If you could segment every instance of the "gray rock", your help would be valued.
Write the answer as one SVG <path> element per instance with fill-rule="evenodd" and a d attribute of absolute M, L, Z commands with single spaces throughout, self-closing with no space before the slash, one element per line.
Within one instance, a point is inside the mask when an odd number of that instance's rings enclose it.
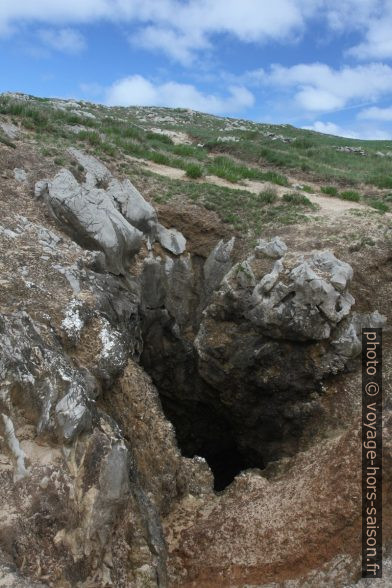
<path fill-rule="evenodd" d="M 105 165 L 94 157 L 83 152 L 73 147 L 68 149 L 68 153 L 75 158 L 78 163 L 83 166 L 86 172 L 86 185 L 91 187 L 102 186 L 102 184 L 107 184 L 112 177 L 111 173 Z"/>
<path fill-rule="evenodd" d="M 164 273 L 165 279 L 164 281 L 166 294 L 165 299 L 165 307 L 175 319 L 177 324 L 181 327 L 188 323 L 192 315 L 192 302 L 194 295 L 194 286 L 195 278 L 190 255 L 188 254 L 176 259 L 166 257 L 164 264 Z"/>
<path fill-rule="evenodd" d="M 112 199 L 121 213 L 130 224 L 136 227 L 145 233 L 154 235 L 157 219 L 157 215 L 155 210 L 142 196 L 129 180 L 121 181 L 112 178 L 109 183 L 107 193 Z"/>
<path fill-rule="evenodd" d="M 66 170 L 61 170 L 48 185 L 48 189 L 44 194 L 47 203 L 56 218 L 78 243 L 92 249 L 100 249 L 105 253 L 108 270 L 115 274 L 125 273 L 125 269 L 128 265 L 131 258 L 140 248 L 142 240 L 142 233 L 127 222 L 114 205 L 111 199 L 104 190 L 90 187 L 80 186 L 72 174 Z"/>
<path fill-rule="evenodd" d="M 256 257 L 269 257 L 277 259 L 282 257 L 287 251 L 287 247 L 285 243 L 278 237 L 276 237 L 269 242 L 260 238 L 255 249 L 255 253 Z"/>
<path fill-rule="evenodd" d="M 48 186 L 49 180 L 41 180 L 37 182 L 36 183 L 34 189 L 34 197 L 38 199 L 43 197 L 48 188 Z"/>
<path fill-rule="evenodd" d="M 24 392 L 19 401 L 26 411 L 34 415 L 33 421 L 38 433 L 58 431 L 59 425 L 61 436 L 68 440 L 80 432 L 87 423 L 87 410 L 84 401 L 93 395 L 94 379 L 85 371 L 74 369 L 56 337 L 48 337 L 52 342 L 51 347 L 42 338 L 38 329 L 27 313 L 16 313 L 9 316 L 0 315 L 0 357 L 1 397 L 7 399 L 14 387 L 20 387 Z M 57 421 L 54 417 L 54 409 L 56 405 Z M 9 417 L 12 421 L 13 416 L 11 412 Z"/>
<path fill-rule="evenodd" d="M 339 261 L 329 252 L 317 252 L 304 259 L 299 259 L 299 263 L 289 271 L 285 270 L 285 280 L 279 280 L 279 276 L 284 268 L 283 262 L 276 263 L 271 273 L 264 276 L 254 290 L 251 299 L 253 308 L 247 310 L 246 315 L 252 322 L 263 327 L 268 334 L 273 337 L 306 340 L 319 340 L 329 338 L 332 328 L 342 320 L 349 312 L 355 300 L 345 290 L 348 283 L 352 277 L 352 270 L 349 265 Z"/>
<path fill-rule="evenodd" d="M 171 229 L 167 229 L 162 225 L 158 223 L 157 226 L 157 238 L 161 245 L 166 249 L 172 253 L 176 255 L 181 255 L 185 251 L 186 247 L 186 240 L 182 233 L 173 228 Z"/>
<path fill-rule="evenodd" d="M 161 259 L 151 255 L 144 260 L 141 281 L 142 304 L 144 309 L 149 310 L 159 308 L 163 306 L 166 296 L 162 263 Z"/>
<path fill-rule="evenodd" d="M 25 170 L 20 168 L 15 168 L 14 171 L 14 176 L 15 180 L 21 183 L 25 183 L 27 180 L 27 174 Z"/>
<path fill-rule="evenodd" d="M 84 431 L 88 431 L 91 427 L 91 414 L 86 405 L 86 400 L 84 391 L 79 385 L 72 385 L 70 392 L 58 402 L 55 409 L 56 417 L 60 439 L 66 442 L 70 442 L 79 434 Z"/>
<path fill-rule="evenodd" d="M 106 502 L 112 503 L 124 500 L 129 489 L 129 456 L 128 451 L 123 441 L 114 444 L 110 451 L 107 455 L 100 473 L 99 480 L 99 484 L 101 492 L 101 499 Z"/>
<path fill-rule="evenodd" d="M 295 449 L 295 439 L 309 418 L 322 409 L 318 401 L 310 399 L 310 394 L 318 389 L 323 379 L 352 368 L 361 350 L 361 326 L 381 327 L 386 320 L 377 313 L 362 315 L 350 312 L 354 301 L 347 288 L 352 277 L 352 268 L 329 252 L 313 252 L 305 256 L 288 254 L 275 261 L 277 253 L 272 250 L 273 258 L 269 257 L 270 249 L 266 246 L 260 258 L 251 256 L 231 269 L 213 295 L 203 314 L 194 344 L 198 357 L 198 372 L 205 382 L 215 390 L 214 404 L 232 423 L 243 448 L 256 453 L 264 460 L 275 460 Z"/>
<path fill-rule="evenodd" d="M 9 139 L 13 140 L 17 139 L 20 133 L 19 128 L 13 124 L 8 122 L 0 121 L 0 127 L 7 136 Z"/>
<path fill-rule="evenodd" d="M 235 242 L 235 237 L 233 237 L 225 243 L 222 239 L 211 252 L 206 261 L 203 268 L 205 293 L 207 297 L 221 284 L 223 278 L 232 267 L 232 263 L 231 256 Z"/>

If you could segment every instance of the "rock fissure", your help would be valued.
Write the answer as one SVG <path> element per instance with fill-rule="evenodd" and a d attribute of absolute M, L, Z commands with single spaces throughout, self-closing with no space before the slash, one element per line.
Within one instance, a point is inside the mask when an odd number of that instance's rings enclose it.
<path fill-rule="evenodd" d="M 205 559 L 220 551 L 215 527 L 230 535 L 235 549 L 237 533 L 255 538 L 257 532 L 243 503 L 252 505 L 267 536 L 277 505 L 259 506 L 272 483 L 273 474 L 290 459 L 294 469 L 301 452 L 309 451 L 309 463 L 317 470 L 318 454 L 302 437 L 324 415 L 326 382 L 355 368 L 360 351 L 361 328 L 382 326 L 386 320 L 377 312 L 355 313 L 349 290 L 353 275 L 352 268 L 329 251 L 315 251 L 305 254 L 289 249 L 281 238 L 261 239 L 242 261 L 234 257 L 235 238 L 218 241 L 206 255 L 192 248 L 186 234 L 158 223 L 158 214 L 129 181 L 118 181 L 100 161 L 73 148 L 70 152 L 86 173 L 80 181 L 66 169 L 35 185 L 36 206 L 53 214 L 53 241 L 61 248 L 62 259 L 54 257 L 37 278 L 46 279 L 49 293 L 43 304 L 32 287 L 26 262 L 18 279 L 27 293 L 26 309 L 16 308 L 0 315 L 0 478 L 0 497 L 9 510 L 0 521 L 0 566 L 3 552 L 34 583 L 50 579 L 54 586 L 191 586 L 200 551 Z M 308 485 L 330 505 L 330 493 L 317 478 L 307 478 L 306 467 L 299 462 Z M 230 560 L 234 576 L 254 584 L 250 566 L 246 573 L 234 566 L 238 553 Z M 322 457 L 326 465 L 338 439 L 327 440 Z M 31 262 L 42 257 L 42 244 L 37 237 Z M 19 239 L 26 248 L 22 231 L 4 239 Z M 222 569 L 229 568 L 224 554 L 219 555 Z M 194 582 L 204 585 L 204 570 Z M 208 527 L 210 545 L 205 538 L 204 525 Z M 246 502 L 234 499 L 246 495 Z"/>

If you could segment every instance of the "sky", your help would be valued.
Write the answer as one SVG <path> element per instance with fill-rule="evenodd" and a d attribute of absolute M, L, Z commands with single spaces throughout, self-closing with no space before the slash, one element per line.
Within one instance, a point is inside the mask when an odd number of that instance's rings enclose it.
<path fill-rule="evenodd" d="M 0 92 L 23 92 L 37 96 L 81 99 L 111 105 L 134 105 L 183 107 L 213 114 L 254 120 L 258 122 L 288 124 L 332 134 L 361 139 L 392 139 L 392 0 L 240 0 L 65 0 L 0 0 Z"/>

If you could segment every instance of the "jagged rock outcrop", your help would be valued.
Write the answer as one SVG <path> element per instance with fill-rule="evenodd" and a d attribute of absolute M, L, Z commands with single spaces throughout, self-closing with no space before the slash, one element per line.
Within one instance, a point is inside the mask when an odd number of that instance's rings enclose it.
<path fill-rule="evenodd" d="M 174 229 L 167 229 L 157 222 L 156 211 L 141 195 L 129 180 L 120 181 L 114 178 L 109 170 L 95 158 L 71 147 L 68 152 L 74 157 L 85 172 L 85 181 L 81 185 L 70 171 L 63 169 L 51 180 L 41 180 L 35 184 L 35 197 L 44 199 L 52 213 L 64 230 L 67 230 L 73 239 L 83 246 L 94 250 L 99 249 L 105 253 L 107 270 L 115 274 L 125 274 L 129 268 L 133 256 L 140 250 L 143 238 L 148 239 L 149 243 L 157 238 L 165 249 L 177 255 L 183 253 L 186 248 L 186 240 L 180 232 Z"/>
<path fill-rule="evenodd" d="M 20 182 L 0 201 L 1 211 L 0 404 L 0 585 L 99 588 L 271 585 L 289 581 L 329 586 L 356 581 L 358 566 L 359 451 L 357 414 L 354 409 L 341 429 L 316 431 L 341 408 L 330 409 L 331 396 L 346 393 L 338 377 L 358 377 L 359 332 L 363 325 L 381 326 L 385 320 L 376 312 L 356 313 L 349 290 L 353 275 L 351 267 L 328 251 L 296 252 L 279 238 L 260 240 L 252 253 L 239 262 L 234 250 L 234 238 L 220 241 L 206 255 L 194 254 L 180 231 L 160 225 L 156 211 L 127 180 L 118 180 L 100 161 L 73 148 L 69 153 L 84 169 L 82 182 L 65 169 L 33 186 L 28 183 L 32 170 L 26 168 L 27 182 Z M 385 459 L 390 461 L 391 442 L 388 430 L 385 436 Z"/>
<path fill-rule="evenodd" d="M 223 411 L 227 411 L 243 450 L 255 451 L 266 462 L 297 451 L 298 432 L 320 405 L 315 398 L 310 402 L 310 394 L 319 391 L 322 379 L 346 369 L 361 350 L 361 328 L 367 326 L 380 327 L 385 320 L 376 312 L 371 315 L 359 315 L 350 313 L 354 300 L 347 290 L 353 272 L 349 265 L 338 260 L 328 251 L 299 255 L 288 252 L 283 242 L 275 240 L 269 243 L 261 242 L 255 247 L 255 253 L 232 268 L 206 308 L 195 341 L 198 357 L 198 373 L 217 393 Z"/>
<path fill-rule="evenodd" d="M 105 253 L 108 270 L 116 274 L 125 273 L 132 256 L 140 250 L 143 235 L 140 231 L 128 223 L 114 205 L 112 200 L 104 190 L 94 187 L 80 186 L 70 171 L 63 170 L 48 184 L 44 197 L 54 215 L 75 240 L 83 246 L 93 249 L 100 249 Z"/>

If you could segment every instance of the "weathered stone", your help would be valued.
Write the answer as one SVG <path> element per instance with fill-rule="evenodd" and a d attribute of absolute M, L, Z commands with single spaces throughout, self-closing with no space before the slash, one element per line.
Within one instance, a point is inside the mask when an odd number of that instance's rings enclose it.
<path fill-rule="evenodd" d="M 157 228 L 157 238 L 163 247 L 172 253 L 176 255 L 180 255 L 185 251 L 186 247 L 186 240 L 184 236 L 180 232 L 175 229 L 167 229 L 162 225 L 158 223 Z"/>
<path fill-rule="evenodd" d="M 68 393 L 56 406 L 56 417 L 60 434 L 63 439 L 67 442 L 72 440 L 77 435 L 84 431 L 88 431 L 91 426 L 91 415 L 85 404 L 85 400 L 81 394 L 79 388 Z"/>
<path fill-rule="evenodd" d="M 100 249 L 105 252 L 108 270 L 116 274 L 124 273 L 132 257 L 140 248 L 143 234 L 137 229 L 128 223 L 115 207 L 111 199 L 103 189 L 84 187 L 80 186 L 72 174 L 66 170 L 61 170 L 49 184 L 44 197 L 56 218 L 77 242 L 88 247 Z"/>
<path fill-rule="evenodd" d="M 235 242 L 235 237 L 232 237 L 228 242 L 220 241 L 209 255 L 203 267 L 204 279 L 204 286 L 206 297 L 209 297 L 214 290 L 219 286 L 223 278 L 231 268 L 232 266 L 231 256 Z"/>
<path fill-rule="evenodd" d="M 10 122 L 0 121 L 0 127 L 7 136 L 9 139 L 14 140 L 18 138 L 20 134 L 19 128 Z"/>
<path fill-rule="evenodd" d="M 279 237 L 275 237 L 274 239 L 269 242 L 265 240 L 260 239 L 255 249 L 255 253 L 256 257 L 264 257 L 279 258 L 283 257 L 287 250 L 287 246 Z"/>
<path fill-rule="evenodd" d="M 107 193 L 115 203 L 121 213 L 130 224 L 136 227 L 145 233 L 154 236 L 157 219 L 156 211 L 142 196 L 129 180 L 121 182 L 116 179 L 111 179 L 108 188 Z"/>
<path fill-rule="evenodd" d="M 15 180 L 21 183 L 25 183 L 27 180 L 27 174 L 25 170 L 20 168 L 15 168 L 14 171 L 14 176 Z"/>
<path fill-rule="evenodd" d="M 112 178 L 112 174 L 105 165 L 94 157 L 83 152 L 73 147 L 69 147 L 68 152 L 84 169 L 86 173 L 86 186 L 93 187 L 106 187 L 106 185 Z"/>

